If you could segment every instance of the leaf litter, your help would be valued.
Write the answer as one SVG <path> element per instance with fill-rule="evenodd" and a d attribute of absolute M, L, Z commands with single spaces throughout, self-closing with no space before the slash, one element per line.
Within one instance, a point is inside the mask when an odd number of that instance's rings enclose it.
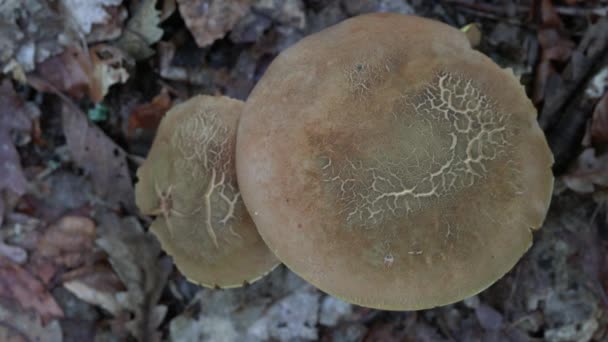
<path fill-rule="evenodd" d="M 608 184 L 606 116 L 606 5 L 601 1 L 590 2 L 537 0 L 503 4 L 486 1 L 458 1 L 432 2 L 392 0 L 346 1 L 309 1 L 249 0 L 237 1 L 191 0 L 175 1 L 141 1 L 96 0 L 68 8 L 49 8 L 45 1 L 27 0 L 18 12 L 19 1 L 0 1 L 0 65 L 6 78 L 0 81 L 0 132 L 0 147 L 7 143 L 9 150 L 0 150 L 0 162 L 14 166 L 10 182 L 0 179 L 0 213 L 5 206 L 4 222 L 0 224 L 0 338 L 66 340 L 81 336 L 114 339 L 205 341 L 327 340 L 346 341 L 400 339 L 427 341 L 483 340 L 526 341 L 542 336 L 551 341 L 604 341 L 608 335 L 608 320 L 602 305 L 608 283 L 605 189 Z M 352 15 L 372 11 L 393 11 L 421 14 L 438 18 L 458 28 L 476 22 L 482 32 L 478 48 L 518 73 L 534 99 L 558 162 L 558 189 L 549 218 L 536 243 L 521 263 L 493 287 L 466 302 L 414 313 L 390 313 L 356 307 L 320 293 L 282 267 L 256 283 L 237 290 L 214 291 L 189 284 L 172 267 L 155 240 L 140 224 L 133 202 L 132 173 L 145 152 L 159 120 L 177 97 L 178 101 L 198 93 L 231 95 L 244 99 L 276 54 L 302 37 Z M 79 321 L 61 291 L 96 313 Z M 102 107 L 104 114 L 95 124 L 83 113 Z M 78 325 L 86 326 L 85 335 L 78 335 Z M 13 86 L 8 77 L 23 83 Z M 73 0 L 61 0 L 61 4 L 75 4 Z M 22 23 L 31 22 L 31 32 Z"/>

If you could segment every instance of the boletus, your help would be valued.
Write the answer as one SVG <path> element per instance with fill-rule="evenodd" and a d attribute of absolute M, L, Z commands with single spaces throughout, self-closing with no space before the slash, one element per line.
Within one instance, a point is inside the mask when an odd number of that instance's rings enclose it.
<path fill-rule="evenodd" d="M 286 266 L 325 292 L 356 304 L 379 309 L 400 310 L 423 309 L 454 302 L 482 291 L 510 270 L 532 243 L 532 232 L 541 226 L 548 209 L 553 187 L 552 164 L 554 160 L 536 120 L 536 111 L 513 72 L 502 69 L 483 54 L 472 49 L 463 32 L 433 20 L 395 14 L 373 14 L 353 18 L 308 37 L 281 53 L 271 64 L 247 101 L 238 127 L 236 152 L 237 174 L 243 199 L 264 241 Z"/>
<path fill-rule="evenodd" d="M 159 239 L 164 250 L 173 257 L 177 267 L 190 281 L 204 286 L 225 288 L 238 286 L 255 281 L 275 267 L 279 263 L 263 242 L 244 206 L 236 181 L 234 152 L 237 124 L 244 102 L 223 97 L 197 96 L 172 108 L 162 120 L 147 158 L 137 172 L 136 201 L 142 213 L 157 216 L 151 226 L 151 230 Z"/>

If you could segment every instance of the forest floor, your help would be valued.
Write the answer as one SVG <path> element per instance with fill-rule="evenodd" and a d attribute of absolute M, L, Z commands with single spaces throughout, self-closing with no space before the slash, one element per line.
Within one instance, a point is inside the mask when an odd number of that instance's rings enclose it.
<path fill-rule="evenodd" d="M 547 0 L 493 1 L 455 0 L 232 0 L 94 0 L 83 2 L 72 0 L 0 0 L 0 341 L 121 341 L 125 340 L 222 341 L 604 341 L 608 340 L 608 108 L 608 1 Z M 282 266 L 258 282 L 240 289 L 218 291 L 201 288 L 186 281 L 147 229 L 151 220 L 139 214 L 134 203 L 135 171 L 145 157 L 160 120 L 170 107 L 196 94 L 221 94 L 244 100 L 275 55 L 305 36 L 352 16 L 377 11 L 408 13 L 436 19 L 458 28 L 474 22 L 482 37 L 477 48 L 519 76 L 539 112 L 539 120 L 555 156 L 555 192 L 545 225 L 534 235 L 534 244 L 513 270 L 483 293 L 452 305 L 415 312 L 387 312 L 353 306 L 318 291 Z"/>

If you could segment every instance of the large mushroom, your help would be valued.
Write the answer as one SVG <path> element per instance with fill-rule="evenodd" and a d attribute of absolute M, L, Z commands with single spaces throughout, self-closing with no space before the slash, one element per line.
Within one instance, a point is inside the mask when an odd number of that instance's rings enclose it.
<path fill-rule="evenodd" d="M 234 155 L 237 124 L 244 102 L 223 97 L 197 96 L 172 108 L 163 119 L 146 160 L 137 172 L 139 180 L 136 186 L 136 202 L 142 213 L 157 216 L 150 228 L 159 239 L 164 250 L 172 256 L 178 268 L 190 281 L 204 286 L 225 288 L 236 287 L 255 281 L 274 268 L 279 263 L 261 239 L 243 204 L 236 181 Z"/>
<path fill-rule="evenodd" d="M 472 49 L 463 32 L 438 22 L 418 17 L 384 13 L 355 17 L 304 39 L 275 58 L 247 101 L 238 129 L 236 158 L 238 179 L 244 201 L 267 245 L 289 268 L 325 292 L 362 306 L 394 310 L 422 309 L 451 303 L 482 291 L 510 270 L 532 243 L 532 231 L 540 227 L 548 210 L 553 184 L 551 166 L 554 160 L 536 120 L 537 112 L 510 70 L 503 70 L 484 55 Z"/>

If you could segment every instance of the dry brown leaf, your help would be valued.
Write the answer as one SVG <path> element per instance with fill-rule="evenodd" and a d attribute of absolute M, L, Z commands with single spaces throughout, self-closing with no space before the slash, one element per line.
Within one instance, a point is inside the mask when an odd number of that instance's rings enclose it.
<path fill-rule="evenodd" d="M 161 92 L 153 98 L 151 102 L 142 104 L 133 109 L 129 117 L 128 124 L 128 135 L 132 136 L 137 129 L 156 130 L 162 118 L 172 105 L 172 101 L 167 88 L 162 88 Z"/>
<path fill-rule="evenodd" d="M 73 216 L 65 216 L 47 229 L 39 239 L 32 258 L 31 264 L 35 274 L 47 284 L 59 268 L 74 268 L 79 266 L 92 256 L 95 237 L 95 223 L 90 219 L 85 217 Z"/>
<path fill-rule="evenodd" d="M 69 150 L 74 161 L 91 177 L 95 191 L 101 197 L 113 208 L 125 207 L 135 213 L 133 186 L 128 168 L 125 152 L 108 137 L 96 126 L 90 123 L 86 116 L 75 108 L 64 104 L 62 114 L 63 128 Z"/>
<path fill-rule="evenodd" d="M 102 263 L 92 266 L 87 266 L 73 271 L 64 275 L 64 281 L 63 286 L 79 298 L 88 303 L 99 306 L 115 316 L 119 315 L 123 307 L 116 297 L 116 294 L 125 290 L 124 285 L 109 265 Z"/>
<path fill-rule="evenodd" d="M 574 191 L 581 193 L 591 193 L 595 191 L 597 187 L 608 187 L 608 154 L 597 156 L 594 148 L 586 148 L 579 156 L 573 169 L 566 174 L 563 179 L 567 187 Z"/>
<path fill-rule="evenodd" d="M 229 1 L 221 0 L 177 0 L 180 13 L 190 31 L 194 37 L 198 46 L 203 47 L 210 45 L 216 40 L 223 37 L 232 29 L 239 19 L 247 13 L 251 5 L 252 0 L 233 0 Z"/>
<path fill-rule="evenodd" d="M 128 12 L 124 6 L 111 6 L 104 9 L 109 15 L 110 19 L 106 22 L 99 24 L 93 24 L 91 31 L 86 37 L 89 44 L 109 41 L 117 39 L 122 35 L 124 23 L 128 17 Z"/>
<path fill-rule="evenodd" d="M 94 102 L 100 102 L 105 96 L 111 86 L 117 83 L 125 83 L 129 76 L 124 66 L 126 64 L 125 57 L 121 50 L 108 45 L 101 44 L 91 48 L 88 53 L 75 46 L 69 47 L 60 55 L 53 57 L 38 65 L 36 72 L 27 76 L 29 83 L 38 90 L 44 92 L 64 92 L 74 98 L 79 99 L 87 95 Z"/>
<path fill-rule="evenodd" d="M 154 50 L 149 47 L 160 40 L 163 34 L 163 30 L 158 27 L 160 23 L 160 12 L 155 8 L 156 0 L 143 0 L 137 3 L 137 7 L 133 10 L 133 14 L 127 23 L 127 25 L 122 35 L 116 43 L 117 46 L 137 60 L 148 58 L 154 54 Z"/>
<path fill-rule="evenodd" d="M 4 213 L 4 208 L 3 193 L 8 190 L 19 197 L 26 192 L 27 181 L 22 170 L 18 153 L 11 139 L 11 133 L 16 132 L 26 132 L 30 130 L 31 126 L 31 109 L 15 92 L 9 80 L 4 80 L 0 85 L 0 188 L 0 226 L 2 225 Z"/>
<path fill-rule="evenodd" d="M 116 297 L 123 308 L 133 313 L 133 319 L 126 323 L 127 330 L 139 341 L 155 341 L 160 340 L 160 334 L 157 330 L 166 313 L 167 306 L 157 304 L 172 267 L 171 260 L 167 257 L 161 257 L 161 250 L 158 241 L 149 233 L 144 232 L 138 221 L 133 217 L 128 217 L 120 220 L 114 216 L 104 225 L 106 229 L 97 243 L 109 256 L 109 260 L 113 268 L 128 290 L 116 294 Z"/>
<path fill-rule="evenodd" d="M 93 67 L 89 88 L 89 96 L 93 102 L 100 102 L 108 92 L 111 86 L 118 83 L 125 83 L 129 77 L 129 75 L 124 65 L 126 62 L 126 57 L 120 49 L 107 45 L 102 44 L 91 48 L 90 51 L 91 60 Z"/>
<path fill-rule="evenodd" d="M 45 325 L 41 321 L 36 315 L 21 308 L 15 303 L 11 301 L 0 301 L 0 341 L 7 342 L 27 342 L 31 341 L 62 342 L 62 330 L 59 322 L 55 320 Z"/>
<path fill-rule="evenodd" d="M 38 65 L 34 74 L 28 75 L 28 80 L 31 85 L 39 91 L 46 92 L 53 92 L 57 91 L 64 92 L 74 98 L 79 99 L 85 96 L 88 92 L 92 71 L 90 59 L 86 53 L 76 46 L 67 47 L 63 53 L 48 59 Z M 38 82 L 38 77 L 45 82 Z"/>
<path fill-rule="evenodd" d="M 90 0 L 86 1 L 74 0 L 62 0 L 63 4 L 77 24 L 82 33 L 87 34 L 91 32 L 93 24 L 101 24 L 111 20 L 111 18 L 105 7 L 121 5 L 122 0 Z"/>
<path fill-rule="evenodd" d="M 16 300 L 24 309 L 33 309 L 38 313 L 44 322 L 46 322 L 53 318 L 62 318 L 64 314 L 62 310 L 41 282 L 34 277 L 19 265 L 0 255 L 0 297 Z"/>
<path fill-rule="evenodd" d="M 603 96 L 598 102 L 595 108 L 592 119 L 591 128 L 591 132 L 592 140 L 594 144 L 604 144 L 608 143 L 608 91 Z"/>
<path fill-rule="evenodd" d="M 535 83 L 533 89 L 533 101 L 537 104 L 541 103 L 545 98 L 545 93 L 552 77 L 559 77 L 555 70 L 555 62 L 565 63 L 569 60 L 576 45 L 562 33 L 563 24 L 553 5 L 551 0 L 542 0 L 540 9 L 541 25 L 537 34 L 540 47 L 541 47 L 541 55 L 537 70 L 535 77 Z"/>
<path fill-rule="evenodd" d="M 3 256 L 18 264 L 24 264 L 27 259 L 27 252 L 22 248 L 18 246 L 12 246 L 6 244 L 0 240 L 0 256 Z"/>
<path fill-rule="evenodd" d="M 16 0 L 2 0 L 0 4 L 0 73 L 10 74 L 16 79 L 23 81 L 26 73 L 32 71 L 36 64 L 63 51 L 64 47 L 77 40 L 78 36 L 71 30 L 70 19 L 58 12 L 54 2 L 50 2 L 46 0 L 30 0 L 26 1 Z"/>

